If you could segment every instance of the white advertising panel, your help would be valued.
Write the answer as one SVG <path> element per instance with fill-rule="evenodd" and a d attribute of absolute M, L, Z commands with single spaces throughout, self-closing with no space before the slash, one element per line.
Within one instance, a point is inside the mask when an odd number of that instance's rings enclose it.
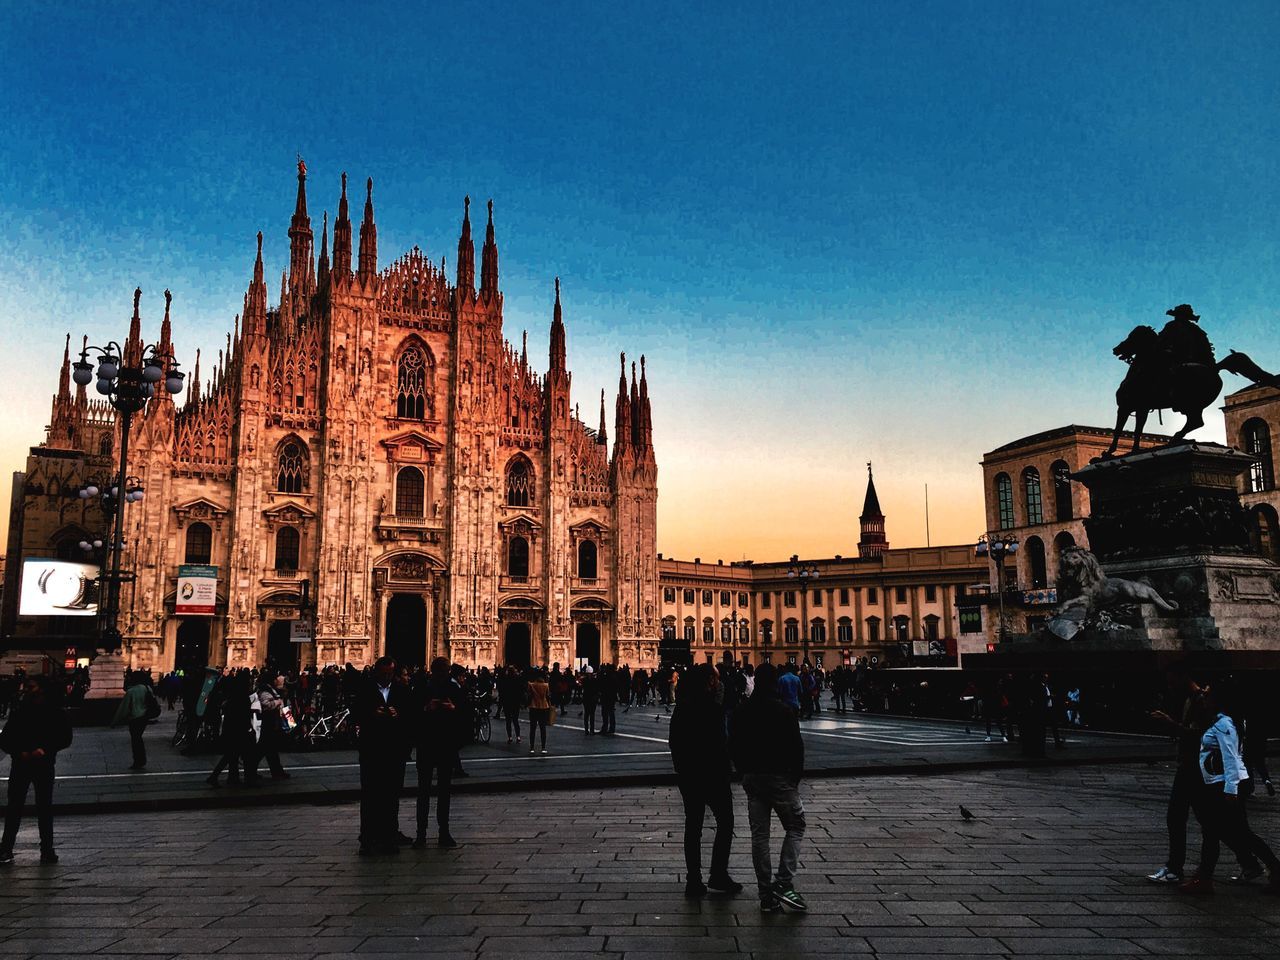
<path fill-rule="evenodd" d="M 23 560 L 19 601 L 19 616 L 96 616 L 98 612 L 98 580 L 101 570 L 97 565 L 52 559 L 28 558 Z"/>
<path fill-rule="evenodd" d="M 179 566 L 175 607 L 175 614 L 185 616 L 213 616 L 216 608 L 217 566 L 196 564 L 184 564 Z"/>

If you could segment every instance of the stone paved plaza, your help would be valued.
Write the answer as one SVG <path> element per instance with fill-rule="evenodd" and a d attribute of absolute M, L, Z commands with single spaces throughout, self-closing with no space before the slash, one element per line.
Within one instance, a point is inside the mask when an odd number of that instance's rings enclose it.
<path fill-rule="evenodd" d="M 62 955 L 272 957 L 380 956 L 614 958 L 724 957 L 949 956 L 1276 956 L 1280 948 L 1280 900 L 1222 884 L 1216 897 L 1191 901 L 1141 878 L 1164 859 L 1163 802 L 1171 771 L 1164 764 L 825 780 L 804 786 L 810 830 L 797 883 L 812 907 L 808 916 L 760 914 L 753 895 L 688 902 L 682 897 L 681 822 L 673 788 L 657 787 L 461 796 L 455 803 L 456 850 L 405 851 L 396 858 L 360 859 L 355 854 L 356 809 L 345 805 L 68 817 L 57 823 L 61 864 L 38 865 L 33 824 L 23 829 L 16 862 L 0 873 L 0 957 L 54 958 Z M 1254 823 L 1264 835 L 1280 841 L 1280 802 L 1263 797 L 1253 802 Z M 739 823 L 732 868 L 739 880 L 751 882 L 744 803 L 737 787 Z M 967 823 L 957 813 L 962 802 L 978 816 Z M 403 804 L 403 827 L 411 827 L 411 807 Z"/>

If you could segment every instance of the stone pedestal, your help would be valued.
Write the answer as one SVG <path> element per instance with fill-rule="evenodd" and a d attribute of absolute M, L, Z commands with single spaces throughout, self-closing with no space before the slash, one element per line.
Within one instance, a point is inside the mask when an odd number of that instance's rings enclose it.
<path fill-rule="evenodd" d="M 1251 553 L 1246 516 L 1237 493 L 1240 476 L 1249 468 L 1251 458 L 1230 448 L 1210 443 L 1187 443 L 1091 464 L 1072 476 L 1090 491 L 1091 516 L 1084 521 L 1091 548 L 1108 577 L 1146 582 L 1180 609 L 1166 614 L 1150 604 L 1139 605 L 1124 627 L 1082 637 L 1079 649 L 1144 650 L 1159 652 L 1228 651 L 1280 651 L 1280 567 Z"/>
<path fill-rule="evenodd" d="M 97 655 L 91 662 L 88 669 L 90 681 L 90 686 L 85 699 L 118 699 L 123 696 L 125 672 L 128 668 L 127 658 L 121 653 L 105 653 Z"/>

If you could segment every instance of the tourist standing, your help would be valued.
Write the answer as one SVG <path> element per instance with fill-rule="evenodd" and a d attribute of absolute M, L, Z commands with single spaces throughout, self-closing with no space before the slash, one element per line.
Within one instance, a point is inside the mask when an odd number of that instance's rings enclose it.
<path fill-rule="evenodd" d="M 506 723 L 508 743 L 517 742 L 522 742 L 520 723 L 520 711 L 525 692 L 525 684 L 515 666 L 509 666 L 503 672 L 498 682 L 497 690 L 500 708 Z"/>
<path fill-rule="evenodd" d="M 783 670 L 776 682 L 778 696 L 783 703 L 799 715 L 801 710 L 800 696 L 802 687 L 800 679 L 796 674 L 794 665 L 788 664 Z"/>
<path fill-rule="evenodd" d="M 361 794 L 360 807 L 360 853 L 365 855 L 399 853 L 398 811 L 400 791 L 403 785 L 409 742 L 408 720 L 412 712 L 412 695 L 406 686 L 395 682 L 396 662 L 385 655 L 376 661 L 371 676 L 360 684 L 356 696 L 354 712 L 357 720 Z"/>
<path fill-rule="evenodd" d="M 146 769 L 147 757 L 143 735 L 149 720 L 159 716 L 159 705 L 150 689 L 149 674 L 143 671 L 130 671 L 126 678 L 126 689 L 112 721 L 112 726 L 125 722 L 129 728 L 132 756 L 132 764 L 129 769 L 137 771 Z"/>
<path fill-rule="evenodd" d="M 728 866 L 734 823 L 730 783 L 731 769 L 722 711 L 716 697 L 719 681 L 715 670 L 709 663 L 692 666 L 682 683 L 669 728 L 669 744 L 685 815 L 684 852 L 687 873 L 685 891 L 687 897 L 702 897 L 709 889 L 736 894 L 743 888 L 728 876 Z M 702 879 L 701 862 L 702 829 L 707 808 L 711 809 L 716 825 L 709 877 L 705 884 Z"/>
<path fill-rule="evenodd" d="M 612 664 L 606 664 L 601 669 L 598 681 L 598 692 L 600 711 L 601 715 L 599 733 L 603 735 L 614 735 L 616 726 L 616 708 L 619 692 L 620 679 Z"/>
<path fill-rule="evenodd" d="M 527 683 L 527 696 L 529 704 L 530 754 L 534 754 L 539 731 L 541 735 L 541 754 L 546 755 L 547 726 L 550 720 L 551 706 L 549 688 L 545 673 L 538 670 Z"/>
<path fill-rule="evenodd" d="M 53 839 L 52 799 L 57 753 L 72 743 L 72 728 L 66 713 L 50 695 L 47 680 L 41 676 L 25 680 L 22 699 L 11 709 L 6 725 L 0 733 L 0 750 L 9 755 L 11 761 L 3 835 L 0 839 L 0 864 L 12 862 L 14 847 L 28 790 L 33 786 L 36 809 L 42 862 L 50 863 L 58 861 Z"/>
<path fill-rule="evenodd" d="M 584 735 L 593 735 L 596 731 L 596 709 L 599 697 L 599 685 L 592 666 L 588 663 L 584 668 L 581 681 Z"/>
<path fill-rule="evenodd" d="M 804 762 L 804 748 L 796 712 L 779 699 L 779 687 L 774 667 L 766 662 L 757 669 L 754 694 L 740 706 L 733 719 L 731 749 L 734 764 L 743 776 L 743 785 L 748 802 L 752 857 L 757 879 L 761 910 L 769 913 L 783 908 L 802 912 L 808 908 L 804 899 L 794 888 L 793 879 L 798 866 L 799 846 L 806 829 L 805 815 L 799 792 Z M 776 813 L 785 831 L 776 875 L 772 872 L 770 852 L 771 816 Z"/>
<path fill-rule="evenodd" d="M 257 785 L 261 780 L 256 770 L 256 746 L 253 727 L 254 718 L 250 698 L 252 691 L 248 670 L 238 670 L 229 674 L 220 681 L 222 718 L 221 723 L 221 738 L 222 754 L 206 781 L 212 787 L 220 787 L 219 776 L 225 767 L 228 771 L 228 784 L 240 784 L 240 767 L 244 768 L 244 781 L 246 785 Z"/>
<path fill-rule="evenodd" d="M 458 846 L 450 831 L 451 782 L 463 733 L 459 725 L 465 721 L 463 689 L 450 675 L 449 660 L 438 656 L 431 664 L 430 675 L 415 691 L 416 717 L 416 763 L 418 783 L 415 848 L 425 847 L 429 819 L 430 793 L 434 772 L 437 784 L 438 847 L 449 848 Z"/>

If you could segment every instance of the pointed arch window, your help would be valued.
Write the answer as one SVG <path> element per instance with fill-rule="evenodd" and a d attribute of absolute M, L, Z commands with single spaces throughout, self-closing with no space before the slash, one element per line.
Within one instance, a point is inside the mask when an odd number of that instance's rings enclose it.
<path fill-rule="evenodd" d="M 396 483 L 395 516 L 406 518 L 422 518 L 424 514 L 425 492 L 425 479 L 421 470 L 413 466 L 405 466 L 397 472 Z"/>
<path fill-rule="evenodd" d="M 397 385 L 396 402 L 397 418 L 423 420 L 433 408 L 430 386 L 432 363 L 426 352 L 420 346 L 412 345 L 402 352 L 397 365 Z"/>
<path fill-rule="evenodd" d="M 598 575 L 598 551 L 596 543 L 591 540 L 584 540 L 579 543 L 578 550 L 578 576 L 582 579 L 595 580 Z"/>
<path fill-rule="evenodd" d="M 526 507 L 533 505 L 533 478 L 531 464 L 523 457 L 516 457 L 507 468 L 506 501 L 509 506 Z"/>
<path fill-rule="evenodd" d="M 995 479 L 995 489 L 997 501 L 999 528 L 1003 530 L 1014 528 L 1013 491 L 1011 479 L 1007 473 L 999 473 Z"/>
<path fill-rule="evenodd" d="M 1027 467 L 1022 474 L 1027 525 L 1037 525 L 1044 523 L 1043 508 L 1043 502 L 1040 472 L 1034 467 Z"/>
<path fill-rule="evenodd" d="M 306 452 L 301 442 L 296 439 L 288 439 L 279 448 L 277 464 L 277 491 L 287 493 L 302 493 L 307 486 L 308 461 Z"/>
<path fill-rule="evenodd" d="M 188 564 L 207 564 L 211 563 L 212 545 L 212 531 L 208 524 L 198 522 L 190 525 L 187 529 L 184 562 Z"/>
<path fill-rule="evenodd" d="M 1024 552 L 1026 557 L 1031 589 L 1038 590 L 1046 588 L 1048 584 L 1046 554 L 1043 542 L 1039 537 L 1033 536 L 1026 539 L 1024 547 Z"/>
<path fill-rule="evenodd" d="M 1244 451 L 1254 458 L 1248 473 L 1248 492 L 1254 493 L 1271 490 L 1274 486 L 1274 478 L 1270 436 L 1267 423 L 1258 417 L 1245 422 L 1242 432 Z"/>

